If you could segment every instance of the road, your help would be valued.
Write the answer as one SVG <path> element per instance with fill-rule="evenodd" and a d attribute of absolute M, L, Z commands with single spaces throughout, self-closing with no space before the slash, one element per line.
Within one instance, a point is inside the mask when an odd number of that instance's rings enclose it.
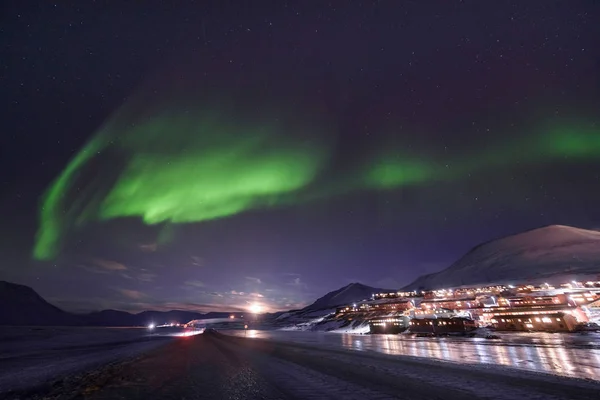
<path fill-rule="evenodd" d="M 496 367 L 477 368 L 449 363 L 387 355 L 378 353 L 319 348 L 308 345 L 228 336 L 217 333 L 207 333 L 197 336 L 180 338 L 133 360 L 95 370 L 67 382 L 58 382 L 49 391 L 22 395 L 13 394 L 10 398 L 83 399 L 244 399 L 452 399 L 597 399 L 600 388 L 600 381 L 585 381 Z"/>

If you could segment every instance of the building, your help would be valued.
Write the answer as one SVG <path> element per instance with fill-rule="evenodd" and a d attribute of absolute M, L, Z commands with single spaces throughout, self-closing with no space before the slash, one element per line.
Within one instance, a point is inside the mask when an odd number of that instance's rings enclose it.
<path fill-rule="evenodd" d="M 537 305 L 546 305 L 550 306 L 559 305 L 565 305 L 570 303 L 573 305 L 577 305 L 573 302 L 570 302 L 566 295 L 561 293 L 561 294 L 533 296 L 529 295 L 508 297 L 499 302 L 500 305 L 506 305 L 512 307 L 521 307 Z"/>
<path fill-rule="evenodd" d="M 408 317 L 399 315 L 395 315 L 393 316 L 389 316 L 373 318 L 369 321 L 370 333 L 375 334 L 397 334 L 403 332 L 408 328 L 410 319 Z"/>
<path fill-rule="evenodd" d="M 384 312 L 402 312 L 413 309 L 415 307 L 413 301 L 409 299 L 398 297 L 393 298 L 383 298 L 376 300 L 359 302 L 351 305 L 338 307 L 336 309 L 336 314 L 353 313 L 358 313 L 375 312 L 379 311 Z"/>
<path fill-rule="evenodd" d="M 456 317 L 449 318 L 415 318 L 409 321 L 409 329 L 411 333 L 428 333 L 437 335 L 452 334 L 464 334 L 477 329 L 477 327 L 474 321 L 468 318 Z"/>
<path fill-rule="evenodd" d="M 476 308 L 481 307 L 481 303 L 474 297 L 468 297 L 468 298 L 446 299 L 448 298 L 438 299 L 423 300 L 420 304 L 421 309 L 425 311 L 430 310 L 440 309 L 457 310 L 463 310 Z"/>
<path fill-rule="evenodd" d="M 571 325 L 575 324 L 588 322 L 588 317 L 582 308 L 567 304 L 537 304 L 533 305 L 514 307 L 499 307 L 487 308 L 483 310 L 482 321 L 484 324 L 488 324 L 499 330 L 520 330 L 525 331 L 534 330 L 557 331 L 572 331 Z M 554 320 L 549 320 L 546 318 L 554 318 Z M 555 319 L 561 318 L 562 322 Z M 574 321 L 571 321 L 571 316 Z"/>
<path fill-rule="evenodd" d="M 531 314 L 525 313 L 513 315 L 507 315 L 497 316 L 491 319 L 492 327 L 498 330 L 507 331 L 535 331 L 558 332 L 571 332 L 575 331 L 578 324 L 577 319 L 571 314 L 560 312 L 543 314 Z"/>
<path fill-rule="evenodd" d="M 410 291 L 404 292 L 399 291 L 395 292 L 385 292 L 372 294 L 372 300 L 389 299 L 402 298 L 419 297 L 419 294 L 415 291 Z"/>

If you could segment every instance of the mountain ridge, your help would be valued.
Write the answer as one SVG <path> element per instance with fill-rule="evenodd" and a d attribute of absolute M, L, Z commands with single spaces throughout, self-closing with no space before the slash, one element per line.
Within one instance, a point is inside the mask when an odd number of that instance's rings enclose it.
<path fill-rule="evenodd" d="M 498 283 L 507 283 L 511 281 L 538 282 L 545 280 L 556 280 L 562 277 L 573 277 L 600 274 L 600 232 L 562 225 L 548 225 L 484 242 L 473 247 L 464 255 L 444 270 L 422 276 L 403 288 L 407 290 L 439 289 L 446 287 L 455 287 L 467 285 Z"/>
<path fill-rule="evenodd" d="M 338 306 L 345 305 L 371 297 L 371 294 L 386 291 L 397 291 L 372 287 L 356 282 L 347 285 L 339 289 L 330 292 L 319 298 L 310 305 L 304 308 L 303 310 L 315 310 L 331 308 Z"/>
<path fill-rule="evenodd" d="M 34 289 L 28 286 L 0 280 L 0 325 L 34 325 L 47 326 L 54 325 L 77 326 L 144 326 L 150 323 L 168 323 L 175 322 L 184 323 L 196 319 L 228 317 L 231 313 L 219 312 L 202 313 L 182 310 L 158 311 L 149 310 L 133 313 L 117 310 L 107 309 L 84 314 L 76 314 L 65 311 L 43 299 Z"/>

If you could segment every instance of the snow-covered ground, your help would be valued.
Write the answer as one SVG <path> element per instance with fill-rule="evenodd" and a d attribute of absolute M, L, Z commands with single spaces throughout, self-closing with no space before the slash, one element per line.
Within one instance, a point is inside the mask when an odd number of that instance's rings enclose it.
<path fill-rule="evenodd" d="M 495 365 L 518 369 L 587 379 L 600 380 L 600 334 L 577 335 L 573 334 L 518 333 L 500 334 L 501 340 L 490 340 L 482 338 L 420 338 L 410 335 L 378 335 L 340 334 L 328 332 L 274 331 L 226 331 L 227 334 L 306 344 L 331 348 L 337 347 L 359 351 L 371 351 L 389 354 L 441 360 L 464 364 Z"/>
<path fill-rule="evenodd" d="M 39 385 L 59 377 L 75 373 L 104 364 L 134 356 L 162 345 L 175 336 L 184 333 L 173 329 L 157 329 L 150 331 L 144 328 L 84 328 L 62 327 L 0 327 L 0 394 L 9 390 L 27 388 Z"/>
<path fill-rule="evenodd" d="M 191 339 L 177 340 L 135 360 L 101 368 L 80 378 L 55 385 L 47 390 L 34 392 L 34 400 L 84 398 L 88 400 L 124 399 L 132 400 L 165 399 L 329 399 L 361 400 L 416 399 L 472 400 L 476 399 L 521 400 L 597 400 L 600 381 L 584 380 L 500 367 L 488 364 L 449 363 L 430 358 L 400 356 L 368 351 L 353 351 L 331 345 L 328 341 L 309 344 L 251 338 L 239 338 L 211 331 Z M 340 335 L 311 332 L 279 332 L 275 334 L 299 335 L 308 338 L 336 337 L 351 344 L 356 335 Z M 17 393 L 12 398 L 31 398 L 30 393 Z M 246 335 L 252 336 L 256 333 L 250 330 Z"/>
<path fill-rule="evenodd" d="M 368 323 L 369 315 L 361 319 L 355 319 L 351 322 L 345 318 L 336 316 L 335 309 L 324 309 L 326 310 L 306 311 L 302 310 L 283 314 L 278 318 L 273 328 L 285 331 L 318 331 L 342 333 L 368 333 L 370 330 Z"/>
<path fill-rule="evenodd" d="M 167 330 L 157 330 L 151 333 L 144 329 L 54 328 L 0 328 L 0 398 L 10 390 L 28 390 L 38 385 L 37 390 L 8 394 L 9 398 L 75 398 L 78 392 L 88 399 L 126 398 L 131 399 L 166 398 L 244 398 L 305 398 L 384 399 L 398 397 L 463 399 L 482 398 L 559 399 L 578 398 L 595 399 L 600 381 L 600 335 L 535 334 L 504 334 L 499 341 L 473 338 L 419 338 L 409 335 L 368 335 L 307 331 L 220 331 L 226 334 L 210 333 L 193 338 L 172 339 L 168 336 L 184 333 Z M 242 340 L 226 335 L 245 336 L 252 340 Z M 584 378 L 589 382 L 570 380 L 565 377 Z M 119 362 L 135 356 L 134 362 Z M 40 388 L 43 382 L 52 384 Z M 89 387 L 100 392 L 88 392 Z"/>

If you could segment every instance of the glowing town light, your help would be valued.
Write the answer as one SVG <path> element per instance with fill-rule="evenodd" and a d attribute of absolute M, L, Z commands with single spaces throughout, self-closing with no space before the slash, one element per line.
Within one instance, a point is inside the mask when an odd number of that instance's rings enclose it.
<path fill-rule="evenodd" d="M 149 330 L 153 330 L 155 328 L 155 324 L 154 323 L 150 323 L 148 326 L 148 327 Z"/>
<path fill-rule="evenodd" d="M 234 319 L 236 317 L 234 315 L 230 315 L 229 317 L 230 319 Z"/>

